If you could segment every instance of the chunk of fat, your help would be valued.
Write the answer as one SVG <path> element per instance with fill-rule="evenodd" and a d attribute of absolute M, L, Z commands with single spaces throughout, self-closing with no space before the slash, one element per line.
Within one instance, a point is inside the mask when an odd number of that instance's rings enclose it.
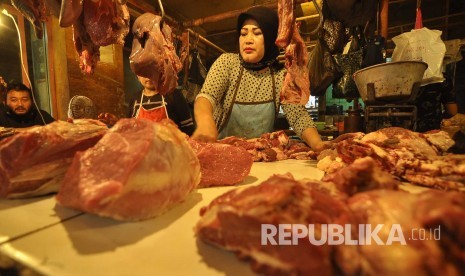
<path fill-rule="evenodd" d="M 158 139 L 151 151 L 149 151 L 142 162 L 137 166 L 129 177 L 125 189 L 138 190 L 136 191 L 151 193 L 171 187 L 175 189 L 173 186 L 181 186 L 190 181 L 190 179 L 195 178 L 195 188 L 200 182 L 200 176 L 199 167 L 190 174 L 186 173 L 186 167 L 198 166 L 195 154 L 192 150 L 186 153 L 186 150 L 191 149 L 187 141 L 182 141 L 168 134 L 168 129 L 154 125 L 154 127 L 158 127 L 156 132 Z M 174 146 L 166 147 L 167 144 L 177 144 L 180 143 L 186 144 L 182 146 Z M 160 158 L 160 154 L 164 155 L 168 158 Z M 157 164 L 156 168 L 152 164 Z M 168 152 L 166 148 L 170 149 Z"/>

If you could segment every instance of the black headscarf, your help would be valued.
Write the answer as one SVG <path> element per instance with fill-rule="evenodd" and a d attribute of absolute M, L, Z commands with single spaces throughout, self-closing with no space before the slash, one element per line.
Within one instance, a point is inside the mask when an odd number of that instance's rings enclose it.
<path fill-rule="evenodd" d="M 277 37 L 279 22 L 278 16 L 276 10 L 261 6 L 257 6 L 251 8 L 245 12 L 241 13 L 238 18 L 237 25 L 237 33 L 240 37 L 240 32 L 242 28 L 243 24 L 246 19 L 252 19 L 256 20 L 264 36 L 265 49 L 265 53 L 263 58 L 257 63 L 248 63 L 243 60 L 240 54 L 241 63 L 245 68 L 255 70 L 260 70 L 271 65 L 277 61 L 276 59 L 279 54 L 279 48 L 275 45 L 275 41 Z"/>

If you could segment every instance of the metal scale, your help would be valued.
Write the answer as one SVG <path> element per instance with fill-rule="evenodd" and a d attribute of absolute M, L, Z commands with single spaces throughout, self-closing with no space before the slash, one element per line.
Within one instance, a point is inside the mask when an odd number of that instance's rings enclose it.
<path fill-rule="evenodd" d="M 416 131 L 417 109 L 414 104 L 421 84 L 417 82 L 413 85 L 411 93 L 397 95 L 390 98 L 385 97 L 381 100 L 375 97 L 375 87 L 373 83 L 367 83 L 367 94 L 368 98 L 366 102 L 364 115 L 365 119 L 365 130 L 367 133 L 388 127 L 400 127 Z"/>

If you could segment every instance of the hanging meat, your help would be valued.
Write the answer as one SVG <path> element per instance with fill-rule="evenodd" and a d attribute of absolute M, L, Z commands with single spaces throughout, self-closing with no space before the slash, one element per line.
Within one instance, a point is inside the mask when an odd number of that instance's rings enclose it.
<path fill-rule="evenodd" d="M 35 33 L 37 38 L 41 39 L 43 36 L 43 22 L 46 22 L 46 5 L 45 0 L 11 0 L 12 5 L 34 26 Z"/>
<path fill-rule="evenodd" d="M 76 154 L 71 165 L 64 178 L 63 183 L 57 195 L 58 203 L 64 206 L 118 220 L 135 221 L 154 217 L 166 211 L 186 199 L 189 194 L 196 188 L 200 180 L 200 167 L 198 159 L 188 143 L 184 134 L 171 123 L 165 122 L 156 123 L 146 120 L 131 119 L 120 119 L 95 146 L 83 152 Z"/>
<path fill-rule="evenodd" d="M 280 96 L 281 103 L 286 104 L 305 104 L 309 101 L 310 97 L 309 67 L 307 67 L 308 57 L 307 49 L 305 43 L 299 33 L 297 24 L 294 24 L 291 42 L 286 48 L 285 53 L 285 66 L 287 70 Z"/>
<path fill-rule="evenodd" d="M 45 126 L 40 126 L 28 129 L 5 139 L 0 142 L 0 197 L 12 198 L 36 196 L 58 191 L 59 186 L 67 169 L 71 163 L 73 156 L 77 151 L 84 150 L 94 145 L 106 132 L 108 128 L 99 121 L 80 119 L 70 123 L 62 121 L 57 121 Z"/>
<path fill-rule="evenodd" d="M 124 39 L 129 31 L 129 13 L 126 5 L 122 5 L 118 1 L 108 0 L 99 0 L 94 2 L 93 0 L 85 0 L 83 3 L 83 8 L 81 13 L 77 19 L 73 22 L 73 36 L 75 47 L 79 55 L 81 71 L 85 74 L 92 74 L 100 58 L 100 54 L 99 47 L 114 44 L 124 44 Z M 71 9 L 75 6 L 79 7 L 77 3 L 64 3 L 71 0 L 65 0 L 62 4 L 62 16 L 64 13 L 63 6 L 69 6 L 72 11 L 70 16 L 74 17 L 78 14 Z M 60 17 L 60 21 L 67 19 Z"/>
<path fill-rule="evenodd" d="M 278 10 L 279 22 L 278 35 L 275 44 L 281 48 L 285 48 L 285 66 L 287 71 L 280 95 L 280 101 L 284 104 L 305 104 L 309 101 L 310 93 L 309 70 L 307 67 L 308 59 L 307 49 L 304 41 L 300 35 L 298 28 L 299 27 L 295 21 L 295 17 L 294 12 L 295 4 L 294 0 L 290 1 L 286 0 L 280 0 L 278 3 Z"/>
<path fill-rule="evenodd" d="M 79 55 L 80 65 L 81 71 L 85 74 L 92 74 L 100 58 L 100 54 L 99 47 L 114 44 L 124 44 L 124 40 L 129 31 L 129 25 L 130 15 L 125 0 L 18 0 L 11 0 L 13 5 L 33 24 L 38 38 L 42 38 L 43 34 L 43 24 L 46 20 L 47 11 L 54 15 L 59 16 L 59 23 L 61 27 L 73 26 L 73 37 L 75 48 Z"/>
<path fill-rule="evenodd" d="M 281 48 L 286 48 L 290 44 L 293 33 L 294 26 L 295 22 L 294 8 L 295 8 L 295 0 L 278 0 L 278 7 L 279 25 L 277 38 L 275 42 L 276 45 Z"/>
<path fill-rule="evenodd" d="M 175 51 L 172 41 L 172 34 L 171 29 L 167 24 L 162 21 L 162 17 L 149 13 L 145 13 L 137 18 L 132 29 L 134 36 L 130 58 L 130 66 L 136 75 L 145 77 L 151 79 L 154 83 L 158 85 L 157 90 L 162 96 L 173 91 L 177 85 L 177 75 L 182 68 L 182 65 Z"/>
<path fill-rule="evenodd" d="M 72 25 L 77 21 L 81 14 L 83 9 L 83 0 L 61 0 L 61 6 L 59 18 L 59 23 L 61 27 L 68 27 Z"/>
<path fill-rule="evenodd" d="M 85 74 L 92 74 L 97 64 L 100 59 L 100 53 L 99 46 L 94 43 L 87 32 L 84 23 L 84 17 L 82 13 L 77 20 L 72 24 L 74 46 L 76 50 L 79 55 L 79 62 L 81 71 Z"/>
<path fill-rule="evenodd" d="M 114 0 L 100 0 L 98 1 L 86 0 L 83 5 L 84 15 L 84 25 L 93 43 L 99 46 L 106 46 L 112 44 L 118 44 L 123 45 L 125 37 L 129 32 L 129 21 L 130 17 L 128 9 L 126 5 L 122 5 Z"/>

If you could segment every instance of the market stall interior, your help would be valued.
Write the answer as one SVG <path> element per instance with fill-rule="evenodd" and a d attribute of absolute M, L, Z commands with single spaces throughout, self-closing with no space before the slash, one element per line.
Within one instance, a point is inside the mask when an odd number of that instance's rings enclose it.
<path fill-rule="evenodd" d="M 23 47 L 19 49 L 14 25 L 8 17 L 1 15 L 2 29 L 0 42 L 0 74 L 5 80 L 16 79 L 28 83 L 26 73 L 21 68 L 18 52 L 21 50 L 27 72 L 36 91 L 37 101 L 40 108 L 50 113 L 57 119 L 66 119 L 69 101 L 73 96 L 80 95 L 88 97 L 96 104 L 96 113 L 110 112 L 121 116 L 125 114 L 131 95 L 141 87 L 129 65 L 129 58 L 133 37 L 130 31 L 125 38 L 123 47 L 117 44 L 99 47 L 100 65 L 95 68 L 95 74 L 83 77 L 79 64 L 79 55 L 74 48 L 72 27 L 63 28 L 59 26 L 58 18 L 49 14 L 60 14 L 53 1 L 48 1 L 47 20 L 43 27 L 44 39 L 36 39 L 32 26 L 8 0 L 1 0 L 0 6 L 17 18 Z M 138 16 L 145 12 L 161 13 L 160 2 L 162 4 L 166 22 L 171 25 L 178 38 L 188 39 L 190 47 L 190 60 L 199 61 L 207 69 L 222 52 L 237 52 L 235 25 L 235 17 L 241 12 L 254 5 L 277 6 L 277 1 L 197 1 L 193 2 L 178 0 L 161 2 L 155 1 L 127 1 L 130 17 L 130 27 Z M 463 17 L 465 10 L 463 1 L 454 0 L 440 1 L 429 1 L 401 0 L 399 1 L 383 1 L 384 8 L 378 10 L 380 16 L 377 25 L 387 39 L 387 56 L 391 54 L 395 46 L 391 38 L 408 31 L 414 27 L 416 5 L 421 2 L 424 27 L 442 31 L 441 39 L 446 40 L 461 39 L 465 38 Z M 337 97 L 333 97 L 329 88 L 325 94 L 311 98 L 307 104 L 308 109 L 314 119 L 325 123 L 325 115 L 334 116 L 333 124 L 338 123 L 353 103 Z M 317 28 L 321 18 L 312 1 L 297 1 L 296 10 L 297 21 L 301 23 L 300 30 L 309 48 L 313 49 L 317 36 L 309 34 Z M 198 90 L 204 73 L 195 63 L 192 68 L 184 67 L 180 82 L 185 89 L 185 94 L 192 102 L 193 96 Z M 463 62 L 457 62 L 454 79 L 458 88 L 463 89 Z M 343 106 L 343 114 L 331 114 L 329 108 L 334 104 Z M 465 102 L 461 97 L 463 93 L 458 93 L 459 103 Z M 459 104 L 459 109 L 464 112 L 465 107 Z M 285 121 L 280 127 L 287 128 Z"/>
<path fill-rule="evenodd" d="M 0 127 L 0 275 L 349 275 L 465 275 L 465 155 L 457 153 L 457 136 L 465 137 L 465 106 L 459 107 L 460 115 L 444 121 L 433 112 L 433 119 L 443 125 L 427 132 L 416 132 L 418 113 L 417 97 L 423 87 L 454 82 L 458 96 L 464 96 L 465 71 L 462 56 L 465 34 L 465 2 L 458 0 L 382 0 L 242 1 L 30 0 L 0 0 L 0 75 L 4 80 L 17 79 L 33 89 L 32 98 L 21 96 L 20 108 L 14 107 L 15 95 L 29 93 L 22 88 L 12 91 L 10 85 L 0 87 L 7 97 L 0 109 L 0 115 L 23 119 L 24 103 L 49 112 L 58 120 L 27 128 Z M 191 107 L 212 62 L 223 52 L 237 52 L 236 16 L 256 4 L 278 9 L 280 21 L 283 49 L 278 58 L 287 68 L 283 82 L 290 83 L 303 76 L 305 85 L 283 86 L 297 93 L 281 100 L 302 104 L 322 128 L 319 133 L 329 139 L 324 148 L 313 149 L 284 124 L 258 137 L 229 136 L 212 142 L 200 141 L 186 135 L 168 116 L 165 99 L 180 91 Z M 397 42 L 420 33 L 429 36 L 419 48 L 440 46 L 439 62 L 419 61 L 403 54 L 415 52 Z M 140 91 L 140 107 L 144 97 L 160 96 L 163 105 L 154 112 L 140 108 L 148 117 L 123 118 L 132 95 Z M 101 112 L 116 114 L 120 119 L 111 124 L 94 118 Z M 155 95 L 143 95 L 144 90 L 157 89 Z M 314 93 L 310 99 L 305 93 L 309 87 Z M 161 120 L 147 120 L 151 115 Z M 342 132 L 352 132 L 335 139 Z"/>

